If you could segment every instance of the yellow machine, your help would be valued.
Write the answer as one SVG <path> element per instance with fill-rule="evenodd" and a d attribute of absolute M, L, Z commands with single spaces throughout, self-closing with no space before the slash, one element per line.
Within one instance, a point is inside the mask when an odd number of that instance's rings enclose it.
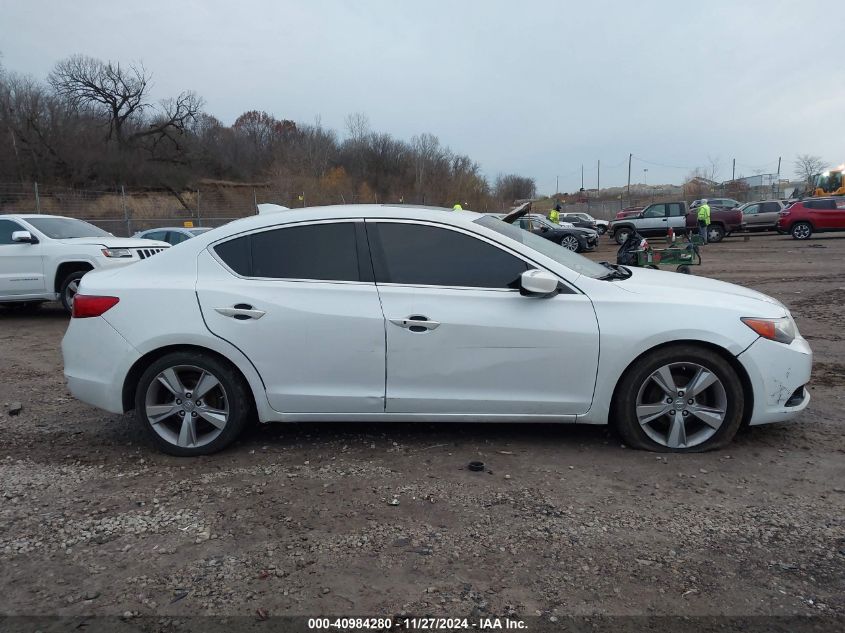
<path fill-rule="evenodd" d="M 814 197 L 827 196 L 845 196 L 845 164 L 843 164 L 825 171 L 819 174 L 814 175 L 812 179 L 812 194 Z"/>

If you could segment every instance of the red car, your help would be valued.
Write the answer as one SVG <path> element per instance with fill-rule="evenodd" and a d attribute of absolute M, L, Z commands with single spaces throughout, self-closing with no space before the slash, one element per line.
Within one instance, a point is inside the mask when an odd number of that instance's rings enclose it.
<path fill-rule="evenodd" d="M 838 231 L 845 231 L 845 198 L 841 197 L 834 198 L 811 198 L 799 201 L 781 211 L 777 224 L 778 232 L 791 234 L 794 239 L 802 240 L 807 239 L 815 232 Z"/>
<path fill-rule="evenodd" d="M 616 215 L 616 219 L 621 219 L 634 216 L 639 214 L 645 207 L 641 206 L 632 206 L 621 209 Z"/>

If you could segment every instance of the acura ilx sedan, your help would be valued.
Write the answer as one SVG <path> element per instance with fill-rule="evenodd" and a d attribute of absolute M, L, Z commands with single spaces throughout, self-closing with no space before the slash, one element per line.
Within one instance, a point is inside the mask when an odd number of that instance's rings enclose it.
<path fill-rule="evenodd" d="M 78 399 L 116 414 L 131 411 L 161 451 L 184 456 L 214 453 L 231 443 L 253 416 L 262 422 L 332 421 L 555 422 L 614 425 L 628 446 L 659 451 L 696 452 L 725 446 L 743 424 L 755 425 L 792 419 L 807 406 L 812 353 L 783 304 L 759 292 L 710 279 L 594 262 L 492 216 L 427 208 L 355 205 L 294 210 L 242 219 L 203 234 L 131 267 L 91 272 L 84 277 L 62 346 L 68 387 Z"/>

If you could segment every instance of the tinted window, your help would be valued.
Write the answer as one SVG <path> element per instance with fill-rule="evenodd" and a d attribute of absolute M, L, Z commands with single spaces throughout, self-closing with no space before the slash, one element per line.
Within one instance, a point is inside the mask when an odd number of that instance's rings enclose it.
<path fill-rule="evenodd" d="M 821 200 L 809 200 L 804 202 L 804 206 L 808 208 L 815 209 L 836 209 L 836 202 L 832 199 L 823 199 Z"/>
<path fill-rule="evenodd" d="M 377 282 L 390 283 L 491 288 L 517 288 L 521 274 L 530 268 L 526 263 L 501 249 L 473 237 L 449 229 L 413 224 L 385 223 L 369 223 L 368 228 L 373 249 L 373 260 Z"/>
<path fill-rule="evenodd" d="M 767 213 L 770 212 L 779 212 L 781 208 L 780 204 L 776 202 L 766 202 L 761 204 L 761 212 Z"/>
<path fill-rule="evenodd" d="M 143 239 L 153 240 L 160 241 L 166 241 L 167 233 L 166 231 L 152 231 L 142 235 Z"/>
<path fill-rule="evenodd" d="M 350 281 L 357 281 L 361 278 L 359 274 L 355 224 L 347 222 L 281 228 L 253 234 L 225 242 L 215 247 L 215 251 L 232 270 L 243 276 L 283 279 L 304 279 Z"/>
<path fill-rule="evenodd" d="M 669 216 L 679 216 L 684 215 L 684 213 L 682 205 L 678 203 L 671 203 L 668 205 L 669 211 Z"/>
<path fill-rule="evenodd" d="M 661 204 L 649 206 L 644 212 L 643 215 L 646 218 L 660 218 L 665 217 L 665 205 Z"/>
<path fill-rule="evenodd" d="M 744 208 L 743 210 L 743 214 L 745 215 L 749 215 L 756 214 L 759 212 L 760 205 L 755 204 Z"/>
<path fill-rule="evenodd" d="M 7 244 L 13 244 L 12 239 L 12 234 L 17 231 L 27 230 L 13 221 L 2 219 L 0 222 L 0 245 Z"/>

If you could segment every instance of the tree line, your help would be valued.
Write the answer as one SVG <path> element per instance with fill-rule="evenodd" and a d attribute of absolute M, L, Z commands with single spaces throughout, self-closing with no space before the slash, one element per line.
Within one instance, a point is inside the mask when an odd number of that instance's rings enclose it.
<path fill-rule="evenodd" d="M 204 110 L 203 98 L 189 90 L 154 104 L 151 100 L 151 75 L 141 63 L 127 65 L 76 54 L 57 63 L 44 82 L 0 67 L 0 183 L 33 182 L 88 188 L 132 187 L 169 190 L 175 194 L 206 180 L 265 183 L 307 193 L 309 202 L 401 202 L 450 206 L 457 202 L 478 209 L 504 208 L 517 199 L 532 198 L 536 192 L 535 180 L 514 174 L 501 175 L 489 183 L 475 161 L 444 146 L 436 136 L 424 132 L 406 141 L 372 130 L 365 114 L 347 116 L 345 135 L 323 126 L 318 118 L 313 124 L 299 123 L 256 110 L 245 111 L 229 126 Z"/>

